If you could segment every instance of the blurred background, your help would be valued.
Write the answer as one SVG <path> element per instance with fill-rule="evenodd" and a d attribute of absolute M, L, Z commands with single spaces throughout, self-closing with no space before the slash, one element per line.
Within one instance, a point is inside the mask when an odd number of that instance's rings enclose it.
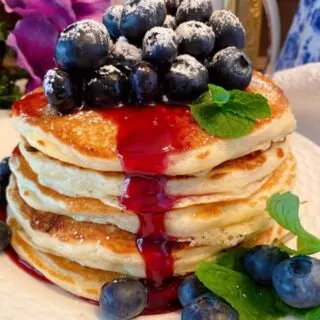
<path fill-rule="evenodd" d="M 300 128 L 303 133 L 311 138 L 320 140 L 319 130 L 317 128 L 318 121 L 314 120 L 307 111 L 312 113 L 314 104 L 320 105 L 320 68 L 319 64 L 320 58 L 320 0 L 213 0 L 215 9 L 229 9 L 236 13 L 244 25 L 247 33 L 247 42 L 246 51 L 253 62 L 255 69 L 273 76 L 275 80 L 284 90 L 294 108 L 300 122 Z M 70 23 L 86 18 L 101 20 L 102 13 L 108 6 L 122 3 L 125 1 L 116 0 L 0 0 L 0 109 L 10 108 L 11 104 L 25 92 L 39 86 L 46 71 L 53 66 L 53 49 L 59 32 Z"/>

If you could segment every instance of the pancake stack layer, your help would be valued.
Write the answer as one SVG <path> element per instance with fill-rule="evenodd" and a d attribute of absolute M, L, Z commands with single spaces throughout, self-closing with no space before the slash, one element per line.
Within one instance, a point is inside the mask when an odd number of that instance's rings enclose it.
<path fill-rule="evenodd" d="M 158 284 L 169 278 L 186 275 L 194 270 L 199 262 L 206 259 L 215 259 L 222 251 L 238 245 L 253 245 L 259 243 L 269 243 L 282 236 L 282 229 L 265 213 L 265 200 L 275 192 L 285 192 L 293 187 L 295 172 L 295 161 L 290 151 L 288 135 L 295 129 L 295 120 L 287 101 L 280 90 L 266 77 L 256 73 L 247 91 L 260 93 L 268 99 L 273 115 L 256 123 L 254 131 L 248 135 L 237 139 L 221 139 L 209 135 L 199 127 L 190 115 L 188 107 L 165 106 L 95 110 L 81 110 L 65 116 L 59 116 L 50 110 L 41 91 L 35 91 L 25 97 L 13 107 L 13 122 L 22 138 L 9 163 L 13 173 L 7 193 L 8 205 L 8 222 L 13 232 L 12 245 L 21 257 L 50 280 L 74 294 L 98 301 L 101 285 L 123 275 L 151 280 Z"/>

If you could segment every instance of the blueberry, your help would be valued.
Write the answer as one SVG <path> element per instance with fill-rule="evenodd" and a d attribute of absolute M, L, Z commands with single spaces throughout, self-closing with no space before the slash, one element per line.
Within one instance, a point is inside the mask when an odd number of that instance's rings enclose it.
<path fill-rule="evenodd" d="M 250 275 L 257 283 L 264 284 L 272 284 L 272 273 L 274 269 L 278 264 L 284 260 L 289 258 L 289 255 L 279 250 L 279 248 L 266 245 L 260 245 L 251 249 L 245 254 L 244 259 L 244 265 L 246 270 Z"/>
<path fill-rule="evenodd" d="M 128 0 L 124 8 L 121 16 L 120 25 L 120 30 L 121 34 L 128 38 L 130 42 L 140 44 L 146 32 L 152 28 L 156 26 L 160 26 L 164 23 L 166 16 L 166 6 L 164 0 Z"/>
<path fill-rule="evenodd" d="M 135 96 L 136 102 L 144 104 L 150 104 L 156 101 L 159 95 L 158 81 L 158 77 L 157 73 L 149 63 L 145 62 L 140 62 L 142 63 L 137 64 L 131 75 L 131 82 Z"/>
<path fill-rule="evenodd" d="M 122 278 L 113 281 L 103 286 L 101 290 L 100 301 L 100 309 L 105 319 L 114 320 L 124 320 L 131 319 L 139 315 L 144 309 L 146 305 L 147 301 L 147 291 L 143 285 L 137 280 L 126 278 Z"/>
<path fill-rule="evenodd" d="M 0 202 L 5 202 L 5 192 L 9 182 L 9 178 L 11 173 L 10 171 L 9 164 L 9 157 L 5 158 L 0 162 Z"/>
<path fill-rule="evenodd" d="M 101 67 L 94 72 L 92 76 L 85 81 L 84 92 L 84 96 L 85 104 L 90 107 L 112 106 L 116 106 L 128 102 L 130 93 L 130 85 L 128 77 L 120 70 L 112 65 L 107 65 L 102 67 Z"/>
<path fill-rule="evenodd" d="M 72 82 L 68 73 L 62 70 L 58 69 L 49 69 L 46 74 L 43 81 L 43 90 L 45 94 L 50 105 L 54 107 L 58 112 L 62 114 L 66 114 L 70 112 L 77 107 L 77 103 L 75 98 L 76 94 L 76 89 Z"/>
<path fill-rule="evenodd" d="M 181 3 L 182 0 L 165 0 L 165 2 L 168 14 L 173 15 L 175 15 L 177 10 L 177 9 Z"/>
<path fill-rule="evenodd" d="M 127 39 L 124 37 L 120 37 L 116 43 L 112 47 L 109 55 L 107 61 L 107 63 L 115 66 L 130 75 L 134 67 L 137 63 L 141 62 L 142 58 L 142 53 L 140 49 L 133 45 L 128 43 Z"/>
<path fill-rule="evenodd" d="M 179 290 L 178 294 L 181 305 L 184 307 L 190 303 L 196 298 L 199 296 L 210 292 L 210 290 L 205 287 L 194 274 L 189 276 L 182 282 L 182 283 L 179 288 Z"/>
<path fill-rule="evenodd" d="M 60 35 L 57 41 L 55 51 L 55 58 L 57 63 L 64 69 L 70 71 L 86 71 L 97 68 L 106 62 L 110 44 L 110 37 L 107 30 L 104 25 L 93 20 L 81 20 L 83 21 L 76 22 L 67 27 Z"/>
<path fill-rule="evenodd" d="M 179 25 L 176 31 L 178 37 L 179 45 L 179 52 L 189 54 L 193 56 L 201 59 L 206 57 L 213 51 L 215 39 L 215 35 L 211 28 L 201 22 L 195 21 L 189 21 Z"/>
<path fill-rule="evenodd" d="M 213 320 L 238 320 L 239 318 L 238 313 L 230 306 L 220 300 L 213 295 L 208 293 L 198 297 L 191 303 L 186 306 L 183 310 L 181 320 L 206 320 L 208 319 Z"/>
<path fill-rule="evenodd" d="M 8 225 L 5 222 L 1 221 L 0 222 L 0 250 L 2 250 L 6 248 L 10 243 L 12 234 L 10 229 Z"/>
<path fill-rule="evenodd" d="M 182 1 L 176 12 L 176 19 L 178 24 L 180 24 L 184 22 L 193 20 L 197 21 L 206 22 L 210 17 L 212 13 L 213 9 L 212 0 L 182 0 Z"/>
<path fill-rule="evenodd" d="M 240 21 L 231 11 L 225 10 L 215 10 L 209 20 L 209 24 L 212 28 L 215 33 L 216 37 L 215 47 L 215 51 L 218 51 L 227 47 L 233 46 L 238 48 L 243 49 L 245 45 L 245 31 Z"/>
<path fill-rule="evenodd" d="M 226 89 L 238 89 L 242 90 L 246 88 L 250 83 L 252 78 L 253 70 L 251 62 L 247 55 L 242 51 L 234 47 L 229 47 L 216 53 L 213 58 L 210 64 L 209 69 L 210 82 L 223 87 Z"/>
<path fill-rule="evenodd" d="M 143 42 L 143 59 L 144 59 L 154 64 L 160 65 L 161 64 L 167 64 L 171 63 L 176 59 L 178 52 L 178 47 L 176 33 L 171 29 L 166 28 L 162 27 L 154 27 L 146 33 Z"/>
<path fill-rule="evenodd" d="M 306 308 L 311 308 L 320 306 L 320 260 L 305 256 L 298 256 L 285 260 L 282 262 L 274 269 L 272 278 L 274 287 L 283 302 L 293 307 L 301 309 Z"/>
<path fill-rule="evenodd" d="M 193 57 L 189 55 L 180 55 L 173 63 L 169 71 L 164 78 L 164 82 L 165 92 L 169 99 L 178 102 L 191 102 L 198 97 L 207 90 L 208 80 L 208 73 L 205 67 Z"/>
<path fill-rule="evenodd" d="M 121 35 L 119 28 L 120 27 L 120 23 L 121 15 L 123 10 L 123 6 L 121 5 L 117 5 L 112 7 L 107 8 L 103 15 L 102 19 L 103 23 L 107 29 L 111 38 L 115 40 L 119 38 Z"/>
<path fill-rule="evenodd" d="M 163 24 L 163 27 L 168 28 L 175 30 L 177 26 L 176 20 L 174 16 L 168 15 L 167 15 L 165 20 Z"/>

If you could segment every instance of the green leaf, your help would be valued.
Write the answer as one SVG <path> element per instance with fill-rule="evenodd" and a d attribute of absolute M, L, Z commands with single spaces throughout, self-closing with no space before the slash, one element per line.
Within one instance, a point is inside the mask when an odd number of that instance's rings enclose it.
<path fill-rule="evenodd" d="M 205 107 L 211 107 L 212 105 L 211 93 L 208 91 L 199 96 L 192 104 L 191 107 L 199 109 Z"/>
<path fill-rule="evenodd" d="M 241 272 L 245 272 L 244 266 L 242 260 L 242 259 L 244 255 L 248 250 L 248 249 L 240 247 L 236 247 L 238 248 L 233 248 L 219 255 L 218 259 L 214 262 L 217 264 L 233 270 Z"/>
<path fill-rule="evenodd" d="M 226 90 L 222 87 L 211 84 L 208 85 L 211 94 L 211 98 L 213 103 L 220 104 L 224 104 L 229 100 L 230 96 L 230 92 Z"/>
<path fill-rule="evenodd" d="M 237 114 L 242 117 L 246 117 L 252 120 L 267 118 L 271 116 L 271 111 L 270 107 L 266 98 L 259 94 L 246 92 L 239 90 L 232 90 L 231 93 L 230 99 L 227 104 L 224 105 L 224 109 Z"/>
<path fill-rule="evenodd" d="M 318 308 L 315 308 L 311 310 L 305 315 L 305 319 L 308 320 L 319 320 L 320 318 L 320 307 L 316 307 Z"/>
<path fill-rule="evenodd" d="M 316 253 L 320 251 L 320 239 L 309 233 L 304 229 L 300 221 L 299 214 L 299 209 L 300 203 L 298 197 L 290 192 L 280 194 L 276 194 L 269 198 L 267 202 L 267 210 L 272 218 L 278 222 L 282 227 L 288 230 L 294 234 L 298 237 L 298 250 L 294 252 L 297 254 L 308 255 Z"/>
<path fill-rule="evenodd" d="M 223 266 L 220 266 L 212 262 L 201 262 L 196 271 L 196 274 L 202 283 L 214 293 L 222 297 L 234 307 L 239 313 L 240 320 L 277 320 L 286 315 L 286 313 L 274 307 L 278 299 L 278 297 L 272 287 L 260 286 L 256 284 L 246 275 L 229 269 Z"/>
<path fill-rule="evenodd" d="M 237 90 L 228 91 L 221 87 L 210 84 L 208 86 L 209 90 L 203 94 L 190 105 L 191 109 L 191 114 L 201 127 L 211 135 L 224 138 L 237 138 L 246 135 L 252 131 L 256 120 L 260 118 L 267 118 L 272 114 L 266 98 L 258 94 Z"/>
<path fill-rule="evenodd" d="M 201 108 L 193 105 L 191 107 L 191 113 L 200 126 L 210 134 L 214 136 L 226 138 L 237 138 L 245 135 L 251 132 L 254 126 L 254 121 L 250 119 L 243 118 L 233 113 L 223 111 L 222 108 L 210 106 L 206 106 Z"/>

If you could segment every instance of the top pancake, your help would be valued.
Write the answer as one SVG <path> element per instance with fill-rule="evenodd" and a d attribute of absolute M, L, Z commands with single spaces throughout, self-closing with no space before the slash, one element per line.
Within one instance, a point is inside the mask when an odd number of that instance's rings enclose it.
<path fill-rule="evenodd" d="M 40 95 L 39 104 L 33 112 L 26 112 L 33 96 L 38 94 L 32 93 L 24 98 L 22 110 L 20 104 L 13 108 L 13 118 L 15 127 L 21 135 L 25 137 L 29 144 L 50 157 L 85 168 L 103 171 L 123 171 L 121 160 L 117 153 L 117 136 L 118 130 L 117 123 L 111 119 L 94 110 L 83 110 L 73 114 L 61 116 L 48 112 L 45 99 Z M 271 142 L 281 140 L 293 131 L 296 125 L 295 120 L 288 103 L 281 90 L 267 77 L 255 72 L 252 81 L 247 90 L 251 92 L 259 93 L 267 98 L 273 113 L 269 118 L 257 121 L 253 132 L 243 137 L 235 139 L 223 139 L 212 136 L 202 130 L 190 115 L 187 109 L 181 117 L 176 118 L 174 124 L 179 130 L 179 142 L 182 147 L 176 152 L 169 153 L 166 168 L 163 173 L 169 175 L 186 175 L 210 169 L 228 160 L 259 150 L 267 148 Z M 108 114 L 108 108 L 103 112 Z M 147 162 L 144 157 L 141 162 Z M 143 117 L 143 108 L 140 115 Z"/>

